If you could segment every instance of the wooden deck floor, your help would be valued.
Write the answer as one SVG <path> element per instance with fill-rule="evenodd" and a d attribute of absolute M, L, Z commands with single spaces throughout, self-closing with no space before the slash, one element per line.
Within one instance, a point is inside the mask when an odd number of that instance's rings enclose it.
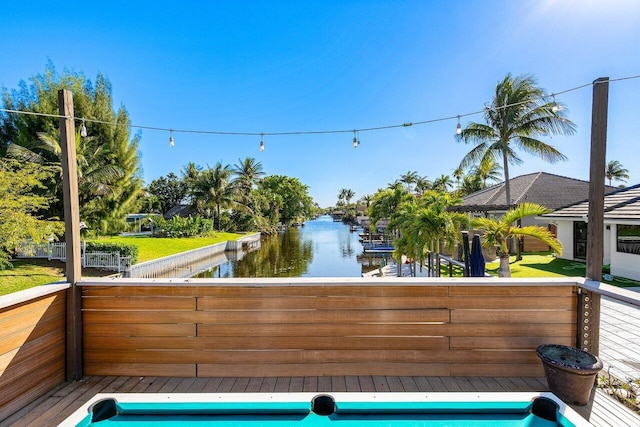
<path fill-rule="evenodd" d="M 213 393 L 244 392 L 444 392 L 489 392 L 546 391 L 547 387 L 545 378 L 497 378 L 475 377 L 406 377 L 384 376 L 310 377 L 248 378 L 178 378 L 156 377 L 86 377 L 77 382 L 63 384 L 47 396 L 39 399 L 4 421 L 1 425 L 24 426 L 50 426 L 58 424 L 97 393 L 133 392 L 140 393 Z M 597 390 L 592 396 L 590 404 L 584 407 L 574 407 L 581 415 L 597 426 L 640 426 L 640 418 L 604 394 L 601 390 Z"/>

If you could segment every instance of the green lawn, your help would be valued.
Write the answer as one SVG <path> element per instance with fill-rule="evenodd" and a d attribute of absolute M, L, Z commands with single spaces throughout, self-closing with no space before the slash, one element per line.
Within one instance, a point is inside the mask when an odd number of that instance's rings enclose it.
<path fill-rule="evenodd" d="M 108 237 L 99 238 L 98 241 L 105 241 L 130 244 L 137 246 L 139 250 L 138 263 L 147 261 L 171 255 L 226 241 L 236 240 L 244 235 L 239 234 L 219 232 L 213 235 L 205 237 L 181 238 L 154 238 L 146 236 Z"/>
<path fill-rule="evenodd" d="M 139 250 L 138 263 L 226 241 L 231 240 L 236 240 L 244 235 L 239 234 L 222 232 L 206 237 L 182 238 L 153 238 L 145 236 L 117 237 L 105 237 L 97 240 L 132 244 L 137 246 Z M 14 268 L 0 271 L 0 296 L 48 283 L 63 280 L 65 276 L 65 268 L 63 263 L 38 259 L 23 259 L 12 261 Z M 111 274 L 111 272 L 101 272 L 91 269 L 87 270 L 83 269 L 83 276 L 99 276 L 105 274 Z"/>
<path fill-rule="evenodd" d="M 515 262 L 515 256 L 510 257 L 510 262 L 512 277 L 561 277 L 568 276 L 585 277 L 586 271 L 586 265 L 584 263 L 556 258 L 549 254 L 524 254 L 521 261 Z M 610 281 L 603 279 L 600 281 L 620 287 L 636 287 L 640 286 L 640 282 L 629 279 L 617 277 Z M 498 274 L 499 263 L 498 261 L 486 264 L 487 273 L 497 276 Z"/>
<path fill-rule="evenodd" d="M 62 263 L 49 263 L 45 260 L 17 260 L 13 262 L 14 268 L 12 269 L 0 270 L 0 295 L 4 295 L 33 287 L 58 281 L 64 278 L 64 267 Z"/>

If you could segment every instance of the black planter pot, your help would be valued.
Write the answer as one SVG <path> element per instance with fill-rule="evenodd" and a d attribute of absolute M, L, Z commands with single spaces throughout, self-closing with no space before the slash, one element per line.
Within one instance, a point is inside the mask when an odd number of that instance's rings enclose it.
<path fill-rule="evenodd" d="M 561 399 L 567 403 L 578 405 L 584 405 L 588 404 L 590 396 L 597 374 L 603 367 L 602 361 L 598 357 L 580 349 L 562 345 L 546 344 L 538 347 L 536 351 L 538 357 L 542 360 L 549 389 Z"/>

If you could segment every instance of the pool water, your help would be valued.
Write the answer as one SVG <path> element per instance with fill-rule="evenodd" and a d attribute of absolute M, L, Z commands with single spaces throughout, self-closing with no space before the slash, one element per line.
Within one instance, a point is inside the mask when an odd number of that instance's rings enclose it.
<path fill-rule="evenodd" d="M 371 395 L 355 393 L 351 397 L 346 393 L 336 393 L 337 397 L 324 394 L 309 398 L 306 393 L 276 395 L 254 395 L 251 400 L 244 401 L 236 396 L 232 399 L 213 395 L 200 401 L 172 401 L 172 395 L 158 395 L 150 398 L 158 401 L 138 401 L 134 398 L 129 400 L 126 395 L 103 398 L 84 408 L 84 413 L 75 413 L 80 422 L 74 422 L 72 416 L 68 425 L 83 426 L 223 426 L 328 426 L 333 425 L 363 427 L 396 426 L 429 426 L 433 427 L 456 426 L 523 426 L 536 427 L 589 425 L 550 393 L 539 393 L 528 399 L 522 397 L 527 393 L 511 393 L 520 396 L 506 400 L 491 400 L 491 393 L 485 393 L 481 398 L 453 392 L 447 399 L 431 399 L 426 394 L 394 393 Z M 499 393 L 494 397 L 504 397 L 507 393 Z M 359 395 L 367 395 L 365 399 L 358 400 Z M 140 395 L 144 399 L 154 395 Z"/>

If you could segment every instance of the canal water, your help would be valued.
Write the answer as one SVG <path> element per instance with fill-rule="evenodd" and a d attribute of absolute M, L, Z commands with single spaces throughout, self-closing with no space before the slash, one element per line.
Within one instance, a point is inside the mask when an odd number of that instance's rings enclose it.
<path fill-rule="evenodd" d="M 243 254 L 241 259 L 226 261 L 194 276 L 198 278 L 235 277 L 360 277 L 362 273 L 378 268 L 381 259 L 379 255 L 373 256 L 364 253 L 358 234 L 362 230 L 351 232 L 349 226 L 339 222 L 334 222 L 330 216 L 322 216 L 314 220 L 307 221 L 303 227 L 291 227 L 288 231 L 262 239 L 260 249 Z"/>

